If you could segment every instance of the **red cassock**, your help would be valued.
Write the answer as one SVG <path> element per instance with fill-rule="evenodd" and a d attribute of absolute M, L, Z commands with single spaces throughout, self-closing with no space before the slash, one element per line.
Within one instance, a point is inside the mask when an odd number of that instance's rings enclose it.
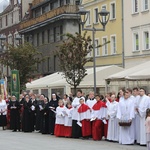
<path fill-rule="evenodd" d="M 81 120 L 80 120 L 82 124 L 82 136 L 85 137 L 91 136 L 91 129 L 90 114 L 90 107 L 88 105 L 84 104 L 83 104 L 78 108 L 78 112 Z"/>
<path fill-rule="evenodd" d="M 99 118 L 97 117 L 99 116 L 95 116 L 97 119 L 93 121 L 92 128 L 92 134 L 93 140 L 101 140 L 103 135 L 103 130 L 102 132 L 103 127 L 103 123 L 101 119 Z M 106 107 L 105 103 L 101 101 L 97 101 L 97 103 L 92 107 L 94 108 L 92 108 L 95 113 L 95 114 L 99 114 L 98 111 L 99 111 L 103 108 L 101 107 Z"/>
<path fill-rule="evenodd" d="M 55 124 L 54 136 L 55 135 L 57 137 L 63 137 L 65 133 L 64 134 L 65 129 L 64 125 L 59 124 Z"/>
<path fill-rule="evenodd" d="M 64 136 L 67 137 L 71 137 L 72 135 L 72 127 L 68 126 L 64 126 Z"/>

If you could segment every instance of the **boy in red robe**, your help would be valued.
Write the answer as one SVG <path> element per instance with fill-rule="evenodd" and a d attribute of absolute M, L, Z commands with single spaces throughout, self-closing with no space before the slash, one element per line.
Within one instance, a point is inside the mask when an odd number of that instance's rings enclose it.
<path fill-rule="evenodd" d="M 96 103 L 92 108 L 92 117 L 91 121 L 93 121 L 92 128 L 92 134 L 93 140 L 101 140 L 103 135 L 103 131 L 102 130 L 103 126 L 103 122 L 102 121 L 104 117 L 105 119 L 105 116 L 106 106 L 104 102 L 102 102 L 99 95 L 95 95 L 97 96 L 95 97 L 97 102 Z"/>
<path fill-rule="evenodd" d="M 80 100 L 80 105 L 78 109 L 78 122 L 76 123 L 79 123 L 79 126 L 81 121 L 81 125 L 82 135 L 83 139 L 88 139 L 91 135 L 91 124 L 90 120 L 91 116 L 91 111 L 89 106 L 84 103 L 84 99 L 82 97 Z"/>

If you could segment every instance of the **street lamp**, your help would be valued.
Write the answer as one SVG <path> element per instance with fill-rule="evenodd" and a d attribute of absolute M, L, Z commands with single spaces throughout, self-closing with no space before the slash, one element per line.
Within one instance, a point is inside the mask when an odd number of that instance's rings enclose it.
<path fill-rule="evenodd" d="M 96 95 L 96 65 L 95 50 L 95 32 L 98 31 L 105 31 L 105 27 L 108 22 L 110 14 L 110 12 L 109 12 L 105 9 L 104 8 L 98 13 L 97 13 L 99 20 L 100 24 L 101 22 L 102 28 L 95 28 L 94 26 L 94 22 L 93 25 L 91 28 L 85 28 L 84 26 L 89 16 L 89 11 L 87 11 L 83 8 L 85 7 L 80 7 L 78 13 L 80 16 L 80 22 L 82 29 L 82 30 L 91 31 L 92 31 L 93 47 L 93 64 L 94 80 L 94 92 Z"/>
<path fill-rule="evenodd" d="M 16 45 L 19 46 L 22 40 L 22 36 L 18 34 L 16 34 L 15 37 Z"/>

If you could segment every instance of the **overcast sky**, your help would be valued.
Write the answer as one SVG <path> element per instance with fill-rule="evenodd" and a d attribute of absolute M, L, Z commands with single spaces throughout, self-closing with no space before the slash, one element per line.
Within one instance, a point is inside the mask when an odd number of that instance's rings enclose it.
<path fill-rule="evenodd" d="M 7 2 L 10 0 L 0 0 L 0 12 L 3 11 L 3 6 L 9 3 Z"/>

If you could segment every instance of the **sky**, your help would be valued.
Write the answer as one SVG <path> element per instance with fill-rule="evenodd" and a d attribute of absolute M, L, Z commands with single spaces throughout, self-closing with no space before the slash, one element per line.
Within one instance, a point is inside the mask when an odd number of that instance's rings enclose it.
<path fill-rule="evenodd" d="M 0 12 L 4 11 L 3 10 L 3 6 L 7 4 L 8 4 L 9 0 L 0 0 Z"/>

